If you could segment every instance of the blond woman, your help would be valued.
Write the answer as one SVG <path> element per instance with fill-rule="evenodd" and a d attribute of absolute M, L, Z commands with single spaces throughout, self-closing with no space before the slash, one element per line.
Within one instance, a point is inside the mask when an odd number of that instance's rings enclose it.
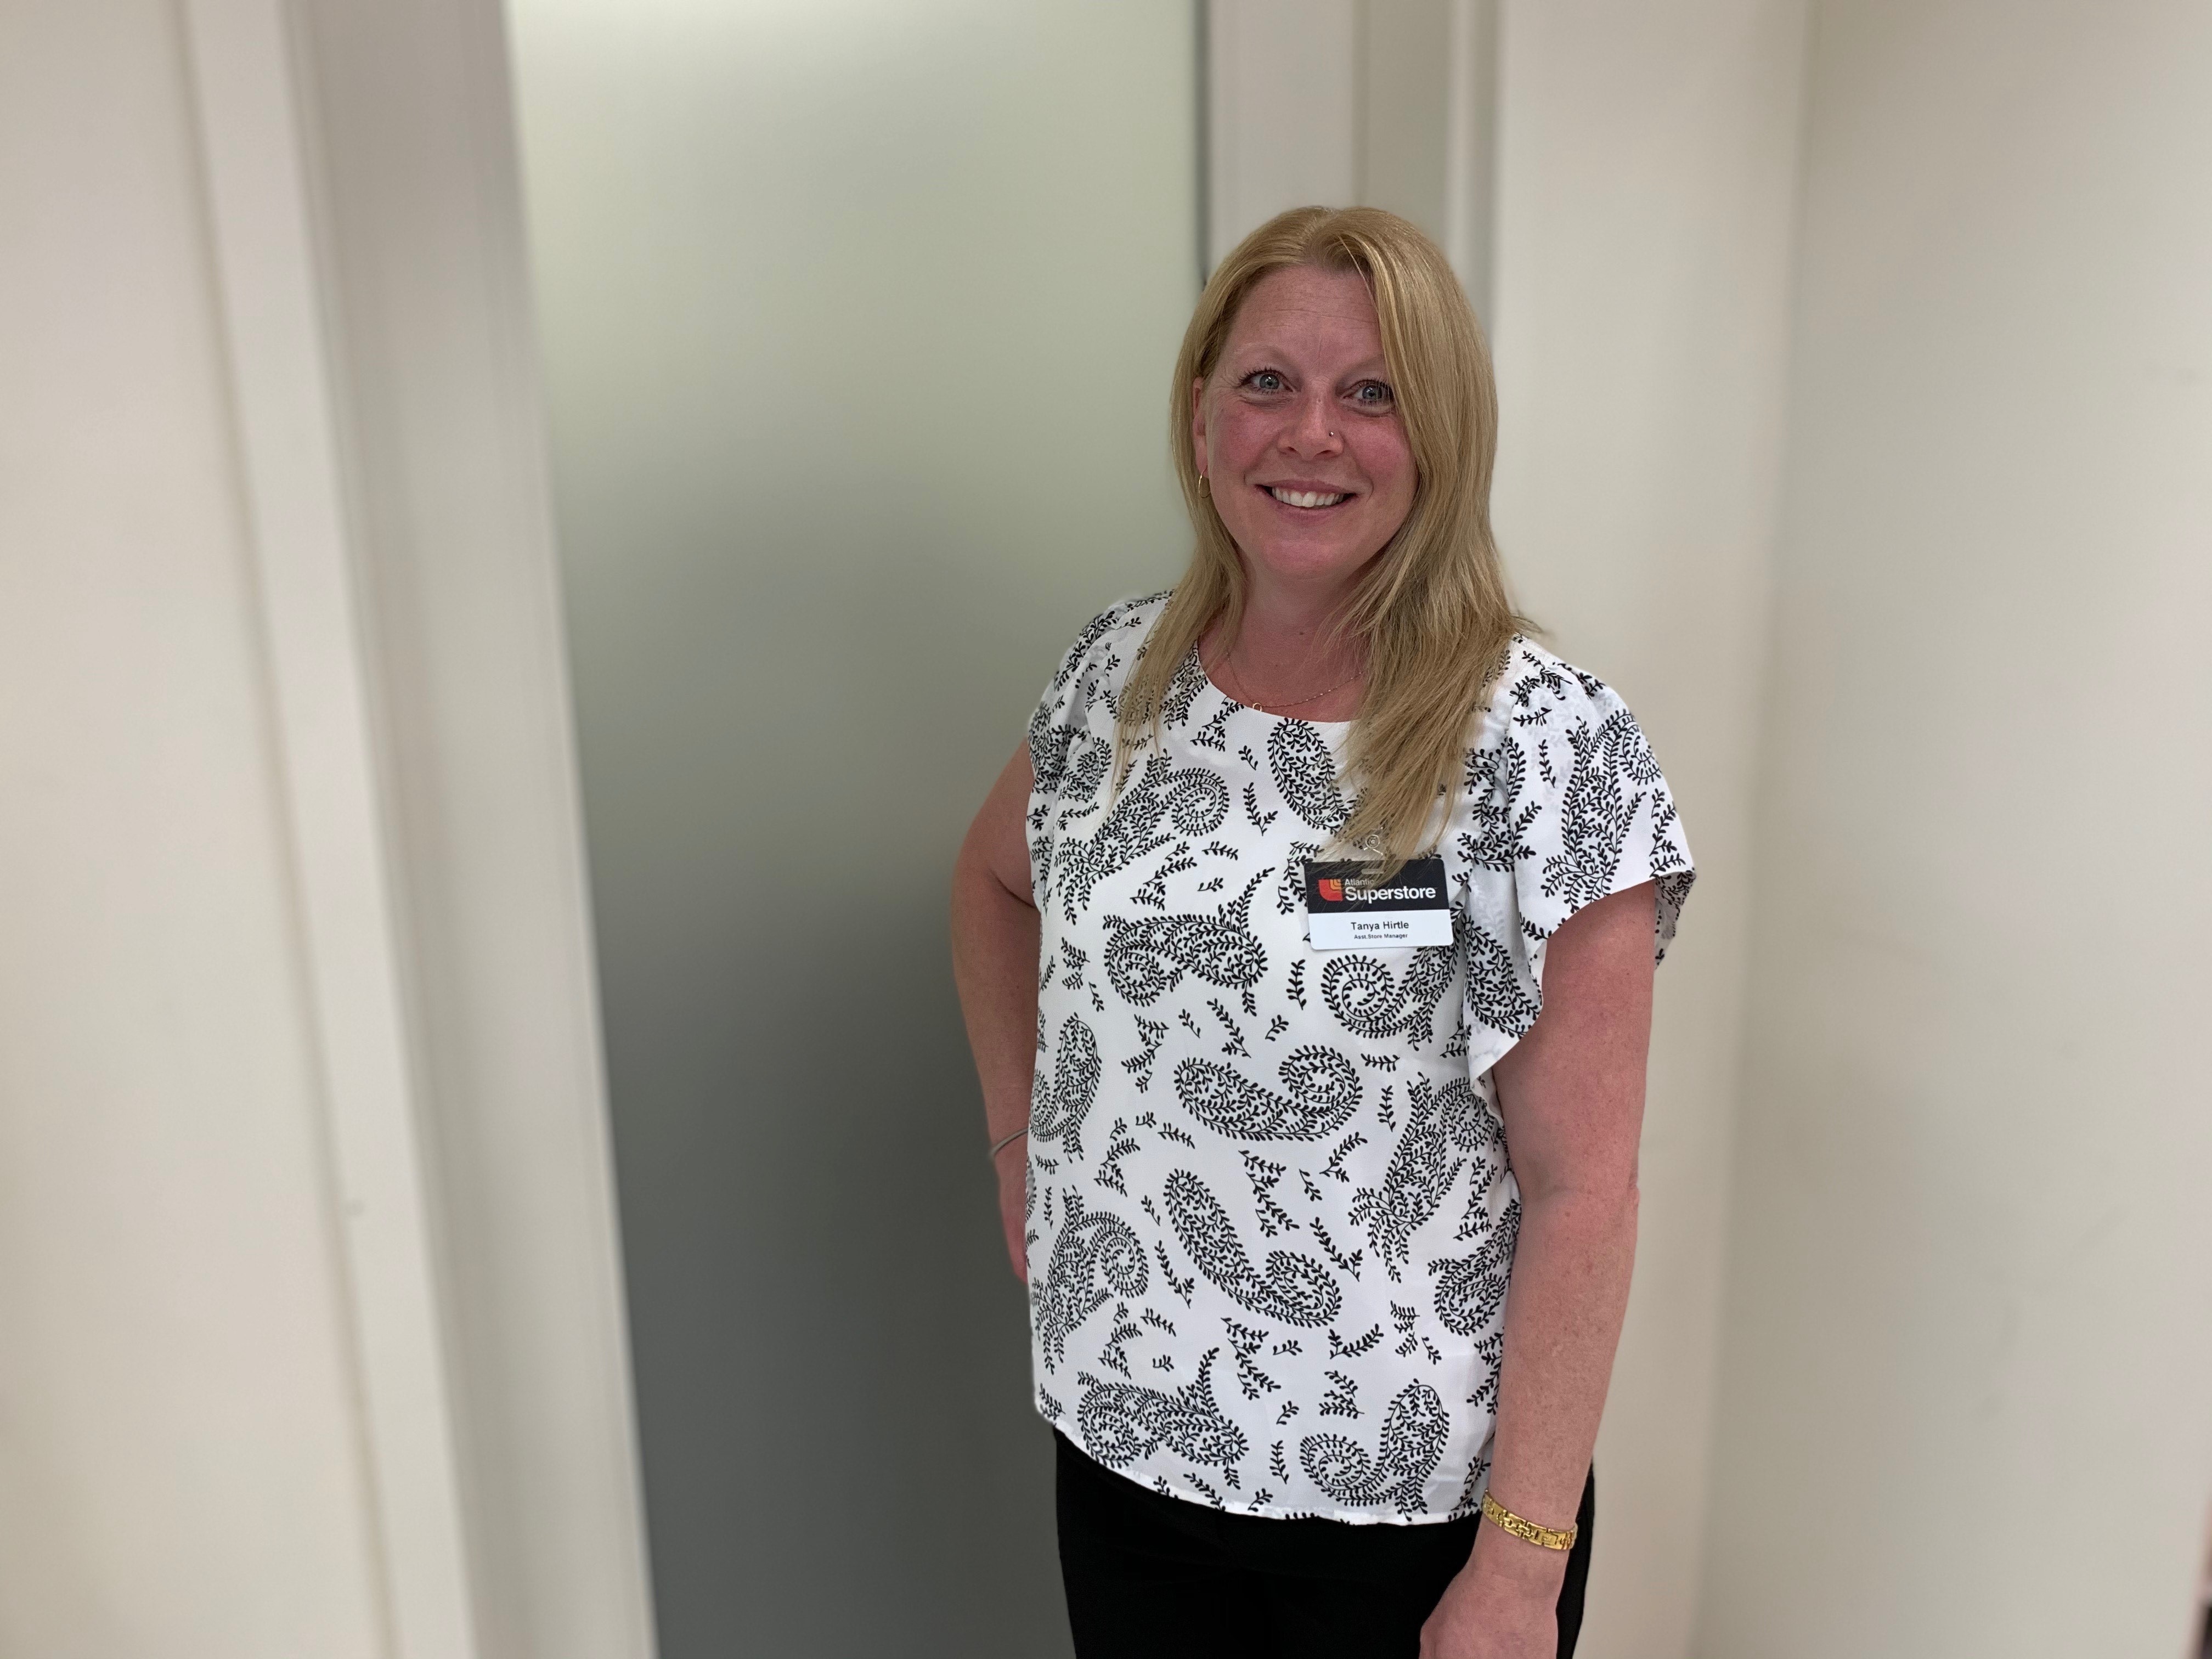
<path fill-rule="evenodd" d="M 1085 1659 L 1245 1653 L 1544 1659 L 1572 1652 L 1592 1533 L 1591 1454 L 1630 1282 L 1652 975 L 1692 878 L 1683 830 L 1643 733 L 1608 687 L 1535 645 L 1510 603 L 1487 514 L 1498 420 L 1489 358 L 1472 310 L 1439 251 L 1408 223 L 1376 210 L 1300 210 L 1262 225 L 1220 264 L 1200 300 L 1173 373 L 1170 434 L 1197 545 L 1176 588 L 1103 611 L 1070 647 L 963 846 L 953 895 L 956 973 L 982 1088 L 1010 1259 L 1030 1292 L 1036 1406 L 1057 1432 L 1060 1550 L 1077 1650 Z"/>

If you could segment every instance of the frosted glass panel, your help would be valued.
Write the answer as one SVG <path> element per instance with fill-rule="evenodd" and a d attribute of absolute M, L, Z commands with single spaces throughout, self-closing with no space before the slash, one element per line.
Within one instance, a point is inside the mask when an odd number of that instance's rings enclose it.
<path fill-rule="evenodd" d="M 1103 603 L 1171 580 L 1188 545 L 1163 447 L 1167 374 L 1196 279 L 1194 21 L 1189 3 L 918 3 L 916 0 L 512 0 L 514 40 L 574 665 L 656 1590 L 667 1659 L 757 1654 L 1037 1656 L 1066 1650 L 1049 1510 L 1049 1435 L 1029 1408 L 1023 1296 L 1002 1262 L 980 1118 L 944 948 L 945 881 L 959 836 L 1067 638 Z"/>

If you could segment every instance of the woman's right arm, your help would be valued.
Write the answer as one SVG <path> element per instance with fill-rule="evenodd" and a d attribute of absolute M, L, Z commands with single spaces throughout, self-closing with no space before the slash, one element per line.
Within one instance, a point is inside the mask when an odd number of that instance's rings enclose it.
<path fill-rule="evenodd" d="M 1030 857 L 1024 828 L 1034 777 L 1028 747 L 1024 743 L 1001 772 L 970 827 L 955 865 L 951 905 L 952 954 L 955 980 L 981 1087 L 990 1144 L 1013 1134 L 1029 1123 L 1037 1021 L 1040 920 L 1032 898 Z M 1025 1139 L 1017 1137 L 994 1157 L 1006 1247 L 1015 1274 L 1025 1279 Z"/>

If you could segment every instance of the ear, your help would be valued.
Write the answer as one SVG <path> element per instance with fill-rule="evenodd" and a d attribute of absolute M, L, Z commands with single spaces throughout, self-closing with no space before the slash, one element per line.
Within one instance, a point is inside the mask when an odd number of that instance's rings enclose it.
<path fill-rule="evenodd" d="M 1194 465 L 1200 476 L 1207 476 L 1211 471 L 1206 440 L 1204 395 L 1205 382 L 1202 377 L 1194 380 L 1192 387 L 1192 416 L 1191 435 Z"/>

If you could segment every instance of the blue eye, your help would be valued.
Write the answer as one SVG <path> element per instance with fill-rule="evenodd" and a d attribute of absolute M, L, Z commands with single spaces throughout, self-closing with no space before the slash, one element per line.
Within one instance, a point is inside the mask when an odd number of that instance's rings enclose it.
<path fill-rule="evenodd" d="M 1245 377 L 1243 384 L 1253 390 L 1266 392 L 1279 392 L 1286 388 L 1285 378 L 1275 370 L 1261 368 Z"/>
<path fill-rule="evenodd" d="M 1378 409 L 1390 407 L 1395 398 L 1390 386 L 1376 381 L 1367 381 L 1360 384 L 1353 392 L 1353 401 L 1364 407 Z"/>

